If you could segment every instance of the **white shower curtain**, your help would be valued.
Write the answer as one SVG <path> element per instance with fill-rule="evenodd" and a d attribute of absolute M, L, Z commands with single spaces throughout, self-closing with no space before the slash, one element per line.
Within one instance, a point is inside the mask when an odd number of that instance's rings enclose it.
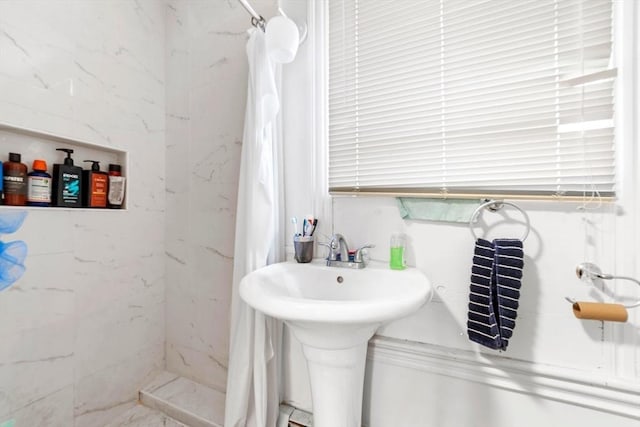
<path fill-rule="evenodd" d="M 274 427 L 277 421 L 279 402 L 279 352 L 282 336 L 282 323 L 254 310 L 242 301 L 238 293 L 239 282 L 247 274 L 271 262 L 280 261 L 284 250 L 280 231 L 282 222 L 281 185 L 278 163 L 281 141 L 276 119 L 279 108 L 277 67 L 268 57 L 265 45 L 265 37 L 262 31 L 251 29 L 247 49 L 250 70 L 241 162 L 236 223 L 229 365 L 225 411 L 225 427 Z"/>

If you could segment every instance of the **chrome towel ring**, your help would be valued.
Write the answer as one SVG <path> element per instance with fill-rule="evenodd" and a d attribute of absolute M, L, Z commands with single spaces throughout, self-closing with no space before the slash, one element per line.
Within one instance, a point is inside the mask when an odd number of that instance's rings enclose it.
<path fill-rule="evenodd" d="M 475 240 L 479 240 L 473 228 L 473 225 L 482 211 L 482 210 L 486 208 L 493 212 L 500 210 L 504 205 L 510 206 L 518 210 L 523 216 L 525 220 L 526 229 L 523 235 L 520 240 L 524 242 L 528 236 L 530 231 L 530 221 L 529 217 L 525 211 L 514 203 L 503 201 L 488 200 L 478 206 L 471 216 L 469 222 L 469 228 Z"/>

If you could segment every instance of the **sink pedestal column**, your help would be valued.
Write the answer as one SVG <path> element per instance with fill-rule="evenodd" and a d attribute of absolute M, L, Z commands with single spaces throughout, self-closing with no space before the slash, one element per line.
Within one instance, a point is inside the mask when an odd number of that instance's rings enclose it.
<path fill-rule="evenodd" d="M 380 325 L 379 323 L 359 324 L 337 324 L 333 325 L 311 322 L 287 322 L 297 339 L 301 342 L 304 354 L 307 361 L 312 395 L 313 413 L 313 427 L 361 427 L 362 402 L 366 357 L 368 342 Z"/>
<path fill-rule="evenodd" d="M 361 427 L 362 402 L 367 346 L 366 341 L 356 346 L 345 349 L 335 350 L 319 349 L 303 344 L 303 351 L 308 363 L 312 396 L 313 410 L 313 427 Z"/>

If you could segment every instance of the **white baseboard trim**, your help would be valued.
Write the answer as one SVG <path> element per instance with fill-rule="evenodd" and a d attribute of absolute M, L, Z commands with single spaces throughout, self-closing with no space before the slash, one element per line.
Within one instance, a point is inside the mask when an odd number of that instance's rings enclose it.
<path fill-rule="evenodd" d="M 461 350 L 379 336 L 375 336 L 370 342 L 367 359 L 376 363 L 383 363 L 482 384 L 493 387 L 547 399 L 640 420 L 640 382 L 615 378 L 605 377 L 597 373 L 562 367 L 551 366 Z"/>

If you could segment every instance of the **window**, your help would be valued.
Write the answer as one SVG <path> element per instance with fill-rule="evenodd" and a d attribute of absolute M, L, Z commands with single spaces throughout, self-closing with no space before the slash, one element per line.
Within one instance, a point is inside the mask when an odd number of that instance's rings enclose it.
<path fill-rule="evenodd" d="M 329 140 L 329 187 L 331 192 L 374 191 L 566 195 L 592 193 L 608 196 L 614 195 L 614 85 L 617 72 L 612 60 L 612 0 L 401 0 L 329 0 L 328 136 Z"/>

